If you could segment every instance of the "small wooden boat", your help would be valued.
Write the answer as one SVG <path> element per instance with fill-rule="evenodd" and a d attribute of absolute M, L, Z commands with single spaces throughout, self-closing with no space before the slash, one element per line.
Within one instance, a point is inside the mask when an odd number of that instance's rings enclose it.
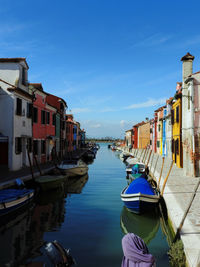
<path fill-rule="evenodd" d="M 20 208 L 30 202 L 33 198 L 34 194 L 34 190 L 32 189 L 4 189 L 0 190 L 0 216 L 3 215 L 7 214 L 19 208 Z"/>
<path fill-rule="evenodd" d="M 129 174 L 145 173 L 146 172 L 146 168 L 145 164 L 144 164 L 140 162 L 136 162 L 135 164 L 129 164 L 126 168 L 127 177 Z"/>
<path fill-rule="evenodd" d="M 48 256 L 53 264 L 53 266 L 71 266 L 75 264 L 75 261 L 71 255 L 69 249 L 65 249 L 59 242 L 55 240 L 46 244 L 45 249 L 45 250 Z"/>
<path fill-rule="evenodd" d="M 158 204 L 160 198 L 158 193 L 156 189 L 152 188 L 149 182 L 144 178 L 137 178 L 130 183 L 130 185 L 124 188 L 121 193 L 121 198 L 127 208 L 132 212 L 140 214 L 155 207 L 156 204 Z"/>
<path fill-rule="evenodd" d="M 75 176 L 81 176 L 87 174 L 88 170 L 88 165 L 81 160 L 75 161 L 71 161 L 63 160 L 60 165 L 57 166 L 57 167 L 60 171 L 63 174 L 67 174 L 72 177 Z"/>
<path fill-rule="evenodd" d="M 39 184 L 40 188 L 44 191 L 51 190 L 57 188 L 62 187 L 65 180 L 66 180 L 66 176 L 60 175 L 55 176 L 51 175 L 46 175 L 42 176 L 35 178 L 35 182 Z"/>

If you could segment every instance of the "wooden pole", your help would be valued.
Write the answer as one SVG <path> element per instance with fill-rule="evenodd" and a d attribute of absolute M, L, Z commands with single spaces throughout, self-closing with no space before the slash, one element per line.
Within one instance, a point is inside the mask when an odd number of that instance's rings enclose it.
<path fill-rule="evenodd" d="M 179 238 L 180 232 L 184 223 L 186 217 L 192 204 L 197 192 L 198 188 L 200 184 L 200 178 L 196 186 L 193 194 L 189 203 L 188 207 L 185 212 L 183 217 L 177 230 L 173 243 L 176 242 L 177 239 Z"/>
<path fill-rule="evenodd" d="M 145 163 L 148 155 L 148 152 L 151 150 L 149 149 L 148 148 L 144 159 L 144 163 Z"/>
<path fill-rule="evenodd" d="M 154 169 L 154 171 L 153 175 L 152 175 L 154 179 L 155 173 L 155 172 L 157 165 L 159 157 L 159 154 L 157 158 Z"/>
<path fill-rule="evenodd" d="M 157 188 L 159 189 L 161 178 L 163 170 L 165 158 L 163 156 L 162 161 L 162 165 L 160 174 L 158 182 L 158 184 Z"/>
<path fill-rule="evenodd" d="M 32 178 L 33 179 L 34 179 L 34 175 L 31 161 L 30 156 L 28 149 L 27 150 L 28 158 L 31 172 Z"/>
<path fill-rule="evenodd" d="M 146 165 L 148 166 L 152 152 L 152 151 L 151 149 L 149 155 Z"/>
<path fill-rule="evenodd" d="M 144 154 L 143 159 L 142 157 L 142 162 L 144 162 L 145 154 L 146 156 L 147 149 L 143 150 L 145 151 Z"/>
<path fill-rule="evenodd" d="M 150 172 L 152 167 L 154 156 L 155 152 L 154 154 L 153 152 L 153 154 L 150 165 L 150 170 L 149 170 Z"/>
<path fill-rule="evenodd" d="M 140 162 L 142 157 L 144 150 L 143 148 L 140 156 L 139 160 Z"/>
<path fill-rule="evenodd" d="M 166 177 L 164 181 L 161 193 L 161 196 L 163 196 L 164 191 L 166 183 L 170 174 L 171 170 L 173 166 L 173 160 L 172 160 L 170 168 Z"/>
<path fill-rule="evenodd" d="M 38 169 L 40 173 L 41 176 L 42 174 L 41 169 L 40 168 L 36 157 L 34 153 L 34 159 L 36 163 Z"/>

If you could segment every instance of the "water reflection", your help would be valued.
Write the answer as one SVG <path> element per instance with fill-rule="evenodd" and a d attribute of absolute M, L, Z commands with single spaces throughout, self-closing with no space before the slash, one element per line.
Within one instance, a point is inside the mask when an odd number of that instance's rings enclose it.
<path fill-rule="evenodd" d="M 75 194 L 79 194 L 81 193 L 83 188 L 87 182 L 88 180 L 88 174 L 85 175 L 81 177 L 70 177 L 69 181 L 66 183 L 65 184 L 65 193 Z"/>
<path fill-rule="evenodd" d="M 36 205 L 30 209 L 20 213 L 13 220 L 13 218 L 7 221 L 6 225 L 0 227 L 0 266 L 18 266 L 26 261 L 27 258 L 34 258 L 41 255 L 40 247 L 41 248 L 45 242 L 44 237 L 44 233 L 50 231 L 54 231 L 59 229 L 64 221 L 65 215 L 65 206 L 64 191 L 57 190 L 59 191 L 54 191 L 49 194 L 48 192 L 40 194 L 37 199 Z"/>
<path fill-rule="evenodd" d="M 155 209 L 155 211 L 148 214 L 144 214 L 140 215 L 132 213 L 125 208 L 127 207 L 123 207 L 121 214 L 121 221 L 120 219 L 121 228 L 124 233 L 125 234 L 129 233 L 133 233 L 141 237 L 147 245 L 153 238 L 154 238 L 159 228 L 160 224 L 159 214 Z"/>

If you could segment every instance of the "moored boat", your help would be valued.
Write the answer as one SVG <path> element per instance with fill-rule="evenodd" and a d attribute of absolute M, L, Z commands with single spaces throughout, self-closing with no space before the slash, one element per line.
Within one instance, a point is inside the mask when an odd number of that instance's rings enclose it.
<path fill-rule="evenodd" d="M 40 188 L 44 191 L 51 190 L 57 188 L 62 187 L 65 180 L 66 180 L 66 176 L 60 175 L 46 175 L 42 176 L 35 178 L 35 182 L 39 184 Z"/>
<path fill-rule="evenodd" d="M 155 207 L 156 204 L 158 204 L 160 198 L 158 193 L 156 189 L 152 188 L 149 182 L 144 178 L 140 177 L 132 181 L 129 186 L 127 186 L 122 190 L 121 194 L 121 198 L 127 208 L 132 212 L 140 214 L 141 213 L 145 212 L 145 211 Z"/>
<path fill-rule="evenodd" d="M 3 215 L 7 214 L 25 205 L 33 199 L 34 194 L 34 190 L 32 189 L 4 189 L 0 190 L 0 216 Z"/>
<path fill-rule="evenodd" d="M 63 174 L 67 174 L 71 177 L 76 176 L 81 176 L 87 174 L 88 170 L 88 165 L 81 160 L 75 161 L 71 161 L 63 160 L 57 167 L 60 171 Z"/>

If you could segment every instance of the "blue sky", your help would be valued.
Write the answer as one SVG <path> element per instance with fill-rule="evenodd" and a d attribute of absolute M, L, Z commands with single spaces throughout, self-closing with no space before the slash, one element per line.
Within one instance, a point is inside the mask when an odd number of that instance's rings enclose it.
<path fill-rule="evenodd" d="M 134 124 L 143 120 L 147 117 L 152 118 L 154 110 L 165 103 L 165 99 L 175 94 L 176 82 L 181 81 L 182 66 L 181 57 L 188 52 L 195 56 L 194 67 L 194 72 L 200 70 L 200 22 L 199 17 L 200 1 L 163 1 L 155 0 L 149 1 L 121 0 L 65 0 L 61 1 L 41 0 L 28 1 L 22 0 L 15 1 L 7 0 L 0 0 L 0 57 L 26 57 L 29 67 L 29 82 L 42 82 L 44 90 L 61 97 L 68 103 L 69 111 L 73 113 L 75 120 L 79 121 L 90 137 L 101 137 L 106 136 L 123 137 L 124 131 L 130 128 Z"/>

